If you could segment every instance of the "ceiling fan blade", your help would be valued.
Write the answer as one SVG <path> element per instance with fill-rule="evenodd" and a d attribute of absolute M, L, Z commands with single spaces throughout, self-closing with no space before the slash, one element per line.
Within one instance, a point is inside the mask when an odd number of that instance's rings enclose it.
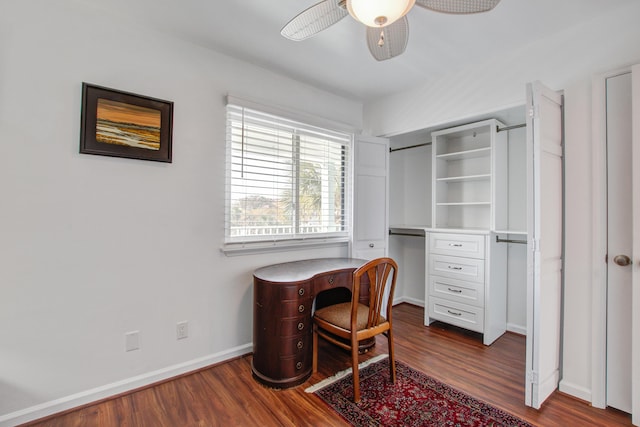
<path fill-rule="evenodd" d="M 379 61 L 387 60 L 399 55 L 405 51 L 407 45 L 409 32 L 408 25 L 408 20 L 406 16 L 383 28 L 367 27 L 367 43 L 372 56 Z"/>
<path fill-rule="evenodd" d="M 416 4 L 422 7 L 438 12 L 452 14 L 469 14 L 485 12 L 492 10 L 499 2 L 501 0 L 416 0 Z"/>
<path fill-rule="evenodd" d="M 281 31 L 281 35 L 291 40 L 300 41 L 310 37 L 336 23 L 349 14 L 344 6 L 345 2 L 341 0 L 324 0 L 310 7 L 296 16 L 285 25 Z"/>

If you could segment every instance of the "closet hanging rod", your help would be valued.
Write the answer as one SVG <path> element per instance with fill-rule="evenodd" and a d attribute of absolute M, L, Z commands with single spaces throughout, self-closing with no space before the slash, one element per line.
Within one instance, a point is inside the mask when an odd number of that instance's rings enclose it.
<path fill-rule="evenodd" d="M 430 145 L 433 143 L 431 142 L 425 142 L 427 143 L 422 143 L 408 146 L 404 147 L 394 148 L 390 148 L 389 151 L 392 152 L 404 150 L 409 149 L 417 148 Z M 526 123 L 522 124 L 520 124 L 503 127 L 502 128 L 496 127 L 497 132 L 507 131 L 519 128 L 526 127 Z"/>
<path fill-rule="evenodd" d="M 502 128 L 496 126 L 496 128 L 497 132 L 508 131 L 514 129 L 525 127 L 526 127 L 526 123 L 522 123 L 524 124 L 520 124 L 502 127 Z"/>
<path fill-rule="evenodd" d="M 425 142 L 427 143 L 423 143 L 409 146 L 396 148 L 390 148 L 390 152 L 392 152 L 409 149 L 416 148 L 424 146 L 430 145 L 433 143 L 431 142 Z"/>
<path fill-rule="evenodd" d="M 496 236 L 496 242 L 499 243 L 510 243 L 523 244 L 527 244 L 527 241 L 525 240 L 507 239 L 501 239 L 500 237 Z"/>

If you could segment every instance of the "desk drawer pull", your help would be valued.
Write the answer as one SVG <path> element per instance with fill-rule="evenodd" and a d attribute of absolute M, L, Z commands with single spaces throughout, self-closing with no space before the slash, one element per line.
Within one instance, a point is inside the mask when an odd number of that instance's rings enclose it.
<path fill-rule="evenodd" d="M 296 343 L 298 344 L 296 345 L 299 350 L 301 350 L 302 349 L 304 345 L 302 340 L 300 340 Z"/>
<path fill-rule="evenodd" d="M 306 307 L 302 304 L 300 304 L 298 308 L 299 313 L 300 313 L 304 312 L 305 308 Z"/>
<path fill-rule="evenodd" d="M 449 246 L 452 247 L 462 247 L 463 245 L 459 243 L 449 243 Z"/>
<path fill-rule="evenodd" d="M 306 293 L 305 292 L 304 288 L 300 288 L 298 292 L 299 295 L 302 296 Z"/>
<path fill-rule="evenodd" d="M 452 310 L 447 310 L 448 313 L 455 316 L 462 316 L 462 313 L 458 312 L 450 311 Z"/>
<path fill-rule="evenodd" d="M 453 289 L 449 287 L 448 289 L 447 287 L 448 291 L 455 293 L 462 293 L 463 291 L 459 289 Z"/>
<path fill-rule="evenodd" d="M 331 285 L 333 285 L 334 281 L 334 276 L 330 276 L 328 280 L 328 283 Z"/>
<path fill-rule="evenodd" d="M 302 330 L 304 329 L 304 324 L 303 322 L 299 322 L 297 326 L 297 329 L 301 331 Z"/>
<path fill-rule="evenodd" d="M 297 362 L 296 365 L 296 369 L 298 370 L 302 369 L 303 365 L 302 362 Z"/>
<path fill-rule="evenodd" d="M 458 271 L 464 269 L 461 267 L 455 267 L 450 265 L 446 267 L 449 269 Z"/>

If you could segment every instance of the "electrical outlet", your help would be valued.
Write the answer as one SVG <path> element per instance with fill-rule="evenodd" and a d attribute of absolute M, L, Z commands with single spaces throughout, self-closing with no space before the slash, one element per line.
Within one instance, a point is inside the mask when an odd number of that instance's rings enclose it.
<path fill-rule="evenodd" d="M 176 330 L 177 334 L 177 338 L 178 340 L 187 338 L 188 336 L 188 321 L 182 321 L 177 323 L 177 327 Z"/>
<path fill-rule="evenodd" d="M 139 331 L 130 331 L 132 332 L 125 333 L 125 351 L 129 352 L 130 351 L 138 350 L 140 348 L 139 341 Z"/>

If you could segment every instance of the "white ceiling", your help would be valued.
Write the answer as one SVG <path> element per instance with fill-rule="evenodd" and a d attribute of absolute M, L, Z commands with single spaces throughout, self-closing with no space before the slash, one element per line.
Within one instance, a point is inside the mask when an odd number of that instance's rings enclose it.
<path fill-rule="evenodd" d="M 408 47 L 402 55 L 380 63 L 372 58 L 366 45 L 365 28 L 349 16 L 312 38 L 299 42 L 290 41 L 279 34 L 281 28 L 292 18 L 320 0 L 110 0 L 107 5 L 112 11 L 126 15 L 138 22 L 269 69 L 334 93 L 366 102 L 399 91 L 403 91 L 480 61 L 484 61 L 507 50 L 515 49 L 554 33 L 590 20 L 614 8 L 636 0 L 502 0 L 493 11 L 481 14 L 458 16 L 441 14 L 416 6 L 408 14 L 410 30 Z"/>

